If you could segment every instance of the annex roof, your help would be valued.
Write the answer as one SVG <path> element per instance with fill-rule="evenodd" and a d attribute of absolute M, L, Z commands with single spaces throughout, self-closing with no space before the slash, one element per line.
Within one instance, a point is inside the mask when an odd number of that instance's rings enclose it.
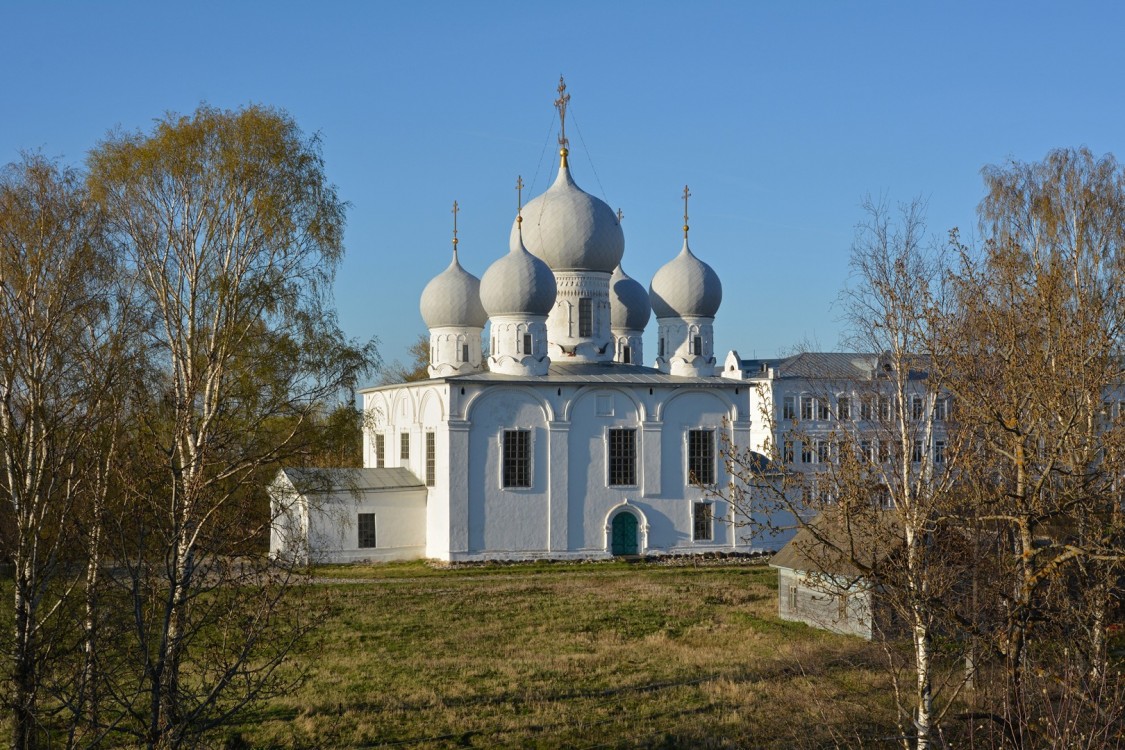
<path fill-rule="evenodd" d="M 796 535 L 768 562 L 773 567 L 834 575 L 856 576 L 862 574 L 855 562 L 869 567 L 883 561 L 900 547 L 900 524 L 896 511 L 875 511 L 871 514 L 846 522 L 840 513 L 825 512 L 818 515 L 799 530 Z"/>
<path fill-rule="evenodd" d="M 425 487 L 424 483 L 408 469 L 401 467 L 367 468 L 290 468 L 284 468 L 280 471 L 300 493 L 316 493 L 345 491 L 362 492 Z"/>

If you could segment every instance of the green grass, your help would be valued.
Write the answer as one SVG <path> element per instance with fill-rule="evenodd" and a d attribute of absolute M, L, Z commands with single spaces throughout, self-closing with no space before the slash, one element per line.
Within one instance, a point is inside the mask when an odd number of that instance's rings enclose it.
<path fill-rule="evenodd" d="M 777 620 L 776 572 L 763 565 L 676 566 L 628 563 L 495 565 L 442 569 L 413 563 L 372 566 L 334 566 L 317 570 L 318 577 L 343 581 L 316 585 L 310 593 L 327 612 L 313 641 L 294 658 L 294 666 L 308 670 L 308 679 L 299 690 L 270 702 L 230 731 L 251 747 L 302 748 L 339 747 L 526 747 L 683 748 L 853 746 L 890 733 L 891 711 L 866 697 L 875 692 L 887 694 L 879 656 L 868 643 Z"/>

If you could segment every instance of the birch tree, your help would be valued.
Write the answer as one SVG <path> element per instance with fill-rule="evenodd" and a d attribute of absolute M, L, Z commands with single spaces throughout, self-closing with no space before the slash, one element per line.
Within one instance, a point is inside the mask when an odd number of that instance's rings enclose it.
<path fill-rule="evenodd" d="M 81 590 L 81 577 L 71 563 L 84 559 L 84 539 L 77 533 L 91 506 L 103 498 L 110 455 L 101 439 L 115 418 L 112 407 L 113 382 L 121 363 L 119 346 L 124 330 L 114 318 L 116 279 L 114 265 L 102 242 L 102 225 L 77 172 L 32 154 L 9 166 L 0 178 L 0 495 L 7 522 L 1 526 L 4 552 L 14 563 L 14 632 L 5 649 L 10 685 L 6 701 L 12 710 L 12 746 L 21 749 L 38 747 L 44 719 L 40 704 L 48 683 L 57 681 L 61 664 L 74 655 L 64 645 L 72 641 L 70 622 L 76 605 L 70 593 Z"/>
<path fill-rule="evenodd" d="M 327 179 L 317 137 L 307 138 L 287 114 L 258 106 L 227 112 L 204 106 L 188 116 L 168 115 L 149 133 L 113 133 L 90 154 L 90 190 L 106 213 L 111 235 L 135 281 L 139 304 L 152 321 L 144 340 L 156 367 L 152 408 L 139 427 L 136 470 L 127 498 L 131 511 L 116 537 L 129 569 L 117 582 L 131 596 L 134 626 L 130 657 L 142 667 L 132 683 L 124 679 L 111 689 L 132 717 L 139 739 L 152 748 L 187 744 L 277 688 L 287 647 L 310 625 L 300 612 L 280 606 L 289 592 L 287 571 L 266 566 L 263 552 L 270 521 L 264 494 L 267 475 L 301 447 L 303 428 L 323 402 L 348 391 L 374 360 L 373 346 L 345 341 L 330 305 L 330 284 L 343 252 L 344 205 Z"/>

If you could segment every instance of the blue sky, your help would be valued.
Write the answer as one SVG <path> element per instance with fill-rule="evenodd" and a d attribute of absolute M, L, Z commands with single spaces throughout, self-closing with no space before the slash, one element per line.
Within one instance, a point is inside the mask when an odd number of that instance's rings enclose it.
<path fill-rule="evenodd" d="M 625 271 L 643 283 L 680 250 L 683 185 L 691 186 L 691 246 L 723 278 L 724 300 L 716 321 L 716 349 L 770 357 L 805 341 L 826 351 L 841 346 L 837 296 L 848 275 L 848 256 L 864 196 L 928 200 L 930 232 L 939 240 L 954 226 L 972 233 L 985 164 L 1042 159 L 1050 148 L 1086 145 L 1099 154 L 1125 152 L 1124 10 L 1116 3 L 649 2 L 9 3 L 0 6 L 0 65 L 4 78 L 0 128 L 0 163 L 32 148 L 76 164 L 113 127 L 146 129 L 164 112 L 189 112 L 202 101 L 229 109 L 253 102 L 284 108 L 308 131 L 321 133 L 329 176 L 351 207 L 336 296 L 342 326 L 354 338 L 379 337 L 384 358 L 398 360 L 424 327 L 416 304 L 423 286 L 449 263 L 452 201 L 458 200 L 462 264 L 478 276 L 507 249 L 518 174 L 529 186 L 525 199 L 541 193 L 556 173 L 554 87 L 564 73 L 572 96 L 568 122 L 573 176 L 581 187 L 625 212 Z"/>

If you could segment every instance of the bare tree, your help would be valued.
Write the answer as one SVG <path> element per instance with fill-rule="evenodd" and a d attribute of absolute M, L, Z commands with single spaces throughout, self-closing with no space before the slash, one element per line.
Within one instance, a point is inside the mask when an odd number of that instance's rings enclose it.
<path fill-rule="evenodd" d="M 133 718 L 138 737 L 150 747 L 174 747 L 187 743 L 275 689 L 286 650 L 309 624 L 298 611 L 282 610 L 290 578 L 285 570 L 266 567 L 264 549 L 270 521 L 263 487 L 282 460 L 302 450 L 303 427 L 326 399 L 349 389 L 374 361 L 374 347 L 345 342 L 328 305 L 330 281 L 341 255 L 345 208 L 326 178 L 316 138 L 306 138 L 286 114 L 257 106 L 231 112 L 202 107 L 190 116 L 163 118 L 151 133 L 114 133 L 90 155 L 91 191 L 107 214 L 112 235 L 136 281 L 138 304 L 150 313 L 151 326 L 143 341 L 156 368 L 151 384 L 154 400 L 133 433 L 133 474 L 124 485 L 129 512 L 114 531 L 119 558 L 128 570 L 114 580 L 132 600 L 133 636 L 127 654 L 141 671 L 105 688 Z"/>
<path fill-rule="evenodd" d="M 987 195 L 979 208 L 985 242 L 979 254 L 961 246 L 959 267 L 951 279 L 958 306 L 947 327 L 952 346 L 942 364 L 956 398 L 958 422 L 970 434 L 972 459 L 963 463 L 963 482 L 975 526 L 988 530 L 996 541 L 985 549 L 989 598 L 997 604 L 977 627 L 1003 661 L 1005 682 L 995 714 L 1012 742 L 1048 742 L 1035 721 L 1048 710 L 1040 701 L 1084 703 L 1082 715 L 1096 723 L 1108 714 L 1104 695 L 1121 692 L 1107 681 L 1106 628 L 1123 556 L 1120 481 L 1122 469 L 1120 410 L 1124 309 L 1121 295 L 1125 241 L 1125 174 L 1110 155 L 1097 160 L 1087 149 L 1052 151 L 1041 163 L 1012 163 L 984 170 Z M 1086 737 L 1096 735 L 1096 727 L 1084 722 Z"/>
<path fill-rule="evenodd" d="M 78 173 L 34 154 L 8 167 L 0 180 L 0 444 L 0 496 L 4 504 L 3 545 L 15 566 L 14 633 L 6 652 L 11 688 L 7 697 L 13 712 L 13 747 L 38 747 L 43 716 L 39 704 L 47 684 L 58 677 L 60 663 L 71 655 L 62 645 L 70 640 L 71 592 L 80 589 L 81 577 L 73 563 L 83 558 L 83 538 L 77 533 L 88 506 L 101 500 L 110 453 L 100 438 L 115 418 L 110 406 L 123 329 L 115 318 L 115 266 L 101 241 L 103 229 Z"/>

